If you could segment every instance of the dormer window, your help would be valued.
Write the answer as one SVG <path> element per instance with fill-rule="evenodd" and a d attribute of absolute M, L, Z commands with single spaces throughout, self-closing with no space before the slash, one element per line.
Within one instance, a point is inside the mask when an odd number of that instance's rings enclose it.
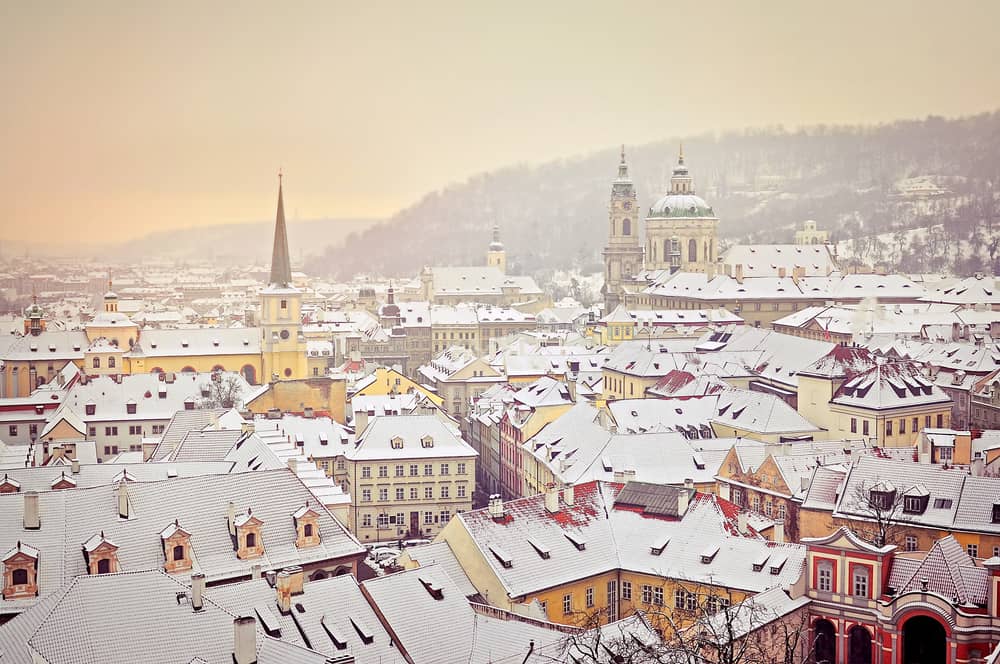
<path fill-rule="evenodd" d="M 434 443 L 433 439 L 430 435 L 426 435 L 421 439 L 421 443 L 423 448 L 432 448 Z"/>
<path fill-rule="evenodd" d="M 403 449 L 403 439 L 398 436 L 391 439 L 391 445 L 392 449 Z"/>
<path fill-rule="evenodd" d="M 95 415 L 96 411 L 96 404 L 92 403 L 85 404 L 85 411 L 86 415 L 90 416 Z"/>
<path fill-rule="evenodd" d="M 184 409 L 187 410 L 194 410 L 195 403 L 193 399 L 189 398 L 185 400 L 184 405 Z"/>
<path fill-rule="evenodd" d="M 119 571 L 117 555 L 118 545 L 106 538 L 103 532 L 93 536 L 83 544 L 83 553 L 88 571 L 91 575 L 113 573 Z"/>
<path fill-rule="evenodd" d="M 137 410 L 137 405 L 134 401 L 130 401 L 126 403 L 126 408 L 127 414 L 136 414 Z"/>
<path fill-rule="evenodd" d="M 190 533 L 180 527 L 176 520 L 160 532 L 162 546 L 164 554 L 164 570 L 169 573 L 192 570 L 193 565 L 191 551 Z"/>
<path fill-rule="evenodd" d="M 11 600 L 34 597 L 38 596 L 38 582 L 37 578 L 39 550 L 22 542 L 18 541 L 15 547 L 8 551 L 1 560 L 4 569 L 3 586 L 3 600 Z"/>
<path fill-rule="evenodd" d="M 881 510 L 888 510 L 892 508 L 896 498 L 896 491 L 893 485 L 887 482 L 880 482 L 869 490 L 869 505 L 872 509 Z"/>
<path fill-rule="evenodd" d="M 308 502 L 302 507 L 292 514 L 296 532 L 296 538 L 295 545 L 299 548 L 305 548 L 319 545 L 321 540 L 318 523 L 319 513 L 309 506 Z"/>
<path fill-rule="evenodd" d="M 236 517 L 234 522 L 236 533 L 236 545 L 237 557 L 242 560 L 257 558 L 263 555 L 264 549 L 261 537 L 261 529 L 263 522 L 252 515 L 252 511 L 248 509 L 246 513 Z"/>
<path fill-rule="evenodd" d="M 922 514 L 927 508 L 929 501 L 929 493 L 923 486 L 916 486 L 907 491 L 903 498 L 903 509 L 904 513 L 915 514 Z"/>
<path fill-rule="evenodd" d="M 20 489 L 20 483 L 12 478 L 9 478 L 6 473 L 0 483 L 0 494 L 18 493 Z"/>

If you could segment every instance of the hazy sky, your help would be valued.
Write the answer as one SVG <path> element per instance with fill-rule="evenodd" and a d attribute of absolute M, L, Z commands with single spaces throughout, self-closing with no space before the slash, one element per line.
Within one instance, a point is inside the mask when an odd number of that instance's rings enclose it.
<path fill-rule="evenodd" d="M 160 229 L 273 218 L 277 169 L 286 171 L 286 207 L 291 217 L 386 216 L 423 194 L 480 171 L 516 162 L 538 162 L 624 143 L 639 143 L 684 133 L 759 125 L 881 121 L 905 117 L 968 114 L 1000 108 L 1000 2 L 845 1 L 579 2 L 516 1 L 290 2 L 77 2 L 0 0 L 0 241 L 57 238 L 61 240 L 124 239 Z"/>

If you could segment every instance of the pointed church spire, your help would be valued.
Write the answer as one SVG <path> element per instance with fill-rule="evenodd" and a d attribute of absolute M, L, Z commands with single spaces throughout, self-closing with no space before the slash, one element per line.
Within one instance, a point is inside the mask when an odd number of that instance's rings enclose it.
<path fill-rule="evenodd" d="M 270 285 L 276 287 L 283 288 L 291 286 L 292 282 L 286 225 L 283 202 L 282 174 L 279 170 L 279 191 L 275 227 L 270 277 Z"/>
<path fill-rule="evenodd" d="M 682 140 L 679 144 L 679 149 L 678 164 L 683 166 L 684 162 L 683 144 Z"/>
<path fill-rule="evenodd" d="M 620 163 L 619 163 L 617 180 L 621 182 L 629 181 L 628 167 L 625 158 L 625 145 L 622 143 L 621 150 L 621 154 Z"/>

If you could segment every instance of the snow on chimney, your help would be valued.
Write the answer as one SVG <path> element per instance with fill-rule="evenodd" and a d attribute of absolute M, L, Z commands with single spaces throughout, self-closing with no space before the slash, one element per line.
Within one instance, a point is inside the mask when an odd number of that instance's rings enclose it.
<path fill-rule="evenodd" d="M 80 470 L 80 461 L 75 458 L 71 460 L 71 473 L 74 475 L 79 474 Z"/>
<path fill-rule="evenodd" d="M 129 499 L 128 494 L 127 483 L 124 479 L 119 482 L 117 489 L 118 503 L 118 509 L 119 517 L 123 519 L 129 519 Z"/>
<path fill-rule="evenodd" d="M 741 510 L 737 516 L 737 527 L 739 531 L 739 534 L 746 534 L 748 530 L 748 516 L 746 510 Z"/>
<path fill-rule="evenodd" d="M 203 610 L 203 594 L 206 582 L 204 574 L 200 572 L 192 573 L 191 580 L 191 604 L 195 612 Z"/>
<path fill-rule="evenodd" d="M 504 515 L 503 501 L 502 500 L 500 494 L 491 494 L 489 497 L 488 510 L 491 517 L 495 520 L 503 519 Z"/>
<path fill-rule="evenodd" d="M 782 544 L 785 543 L 784 523 L 784 519 L 778 519 L 774 521 L 773 532 L 773 541 L 778 544 Z"/>
<path fill-rule="evenodd" d="M 291 600 L 292 574 L 287 570 L 283 570 L 277 573 L 275 588 L 276 592 L 276 603 L 280 612 L 287 615 L 291 609 Z"/>
<path fill-rule="evenodd" d="M 570 484 L 564 487 L 563 494 L 563 500 L 567 506 L 573 506 L 575 503 L 575 490 L 574 485 Z"/>
<path fill-rule="evenodd" d="M 227 523 L 229 532 L 231 536 L 235 537 L 236 533 L 235 521 L 236 513 L 236 508 L 234 502 L 229 502 L 227 510 Z"/>
<path fill-rule="evenodd" d="M 554 483 L 550 483 L 545 486 L 544 502 L 546 511 L 550 513 L 557 513 L 560 511 L 559 504 L 559 493 L 557 488 Z"/>
<path fill-rule="evenodd" d="M 685 488 L 678 489 L 677 496 L 677 513 L 678 517 L 683 517 L 687 510 L 690 498 L 689 490 L 685 484 Z"/>

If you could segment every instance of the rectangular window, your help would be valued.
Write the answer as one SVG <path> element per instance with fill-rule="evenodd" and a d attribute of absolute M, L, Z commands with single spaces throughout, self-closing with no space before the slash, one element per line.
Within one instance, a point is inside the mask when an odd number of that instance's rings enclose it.
<path fill-rule="evenodd" d="M 893 420 L 886 420 L 885 425 L 885 436 L 893 436 Z"/>
<path fill-rule="evenodd" d="M 594 608 L 594 591 L 593 587 L 588 587 L 585 591 L 585 602 L 587 608 Z"/>
<path fill-rule="evenodd" d="M 405 468 L 404 465 L 396 465 L 395 468 L 395 477 L 403 477 Z"/>
<path fill-rule="evenodd" d="M 466 473 L 466 463 L 464 462 L 461 462 L 457 463 L 457 474 L 461 475 L 465 475 Z"/>
<path fill-rule="evenodd" d="M 953 459 L 953 448 L 949 447 L 943 447 L 939 449 L 939 456 L 940 460 L 944 461 L 949 462 Z"/>
<path fill-rule="evenodd" d="M 434 499 L 433 498 L 433 487 L 425 487 L 424 492 L 425 499 L 430 500 Z"/>
<path fill-rule="evenodd" d="M 869 435 L 869 421 L 867 420 L 863 420 L 862 423 L 862 435 L 867 436 Z"/>
<path fill-rule="evenodd" d="M 931 417 L 930 415 L 926 415 L 924 419 L 924 427 L 926 428 L 930 428 L 931 426 Z"/>
<path fill-rule="evenodd" d="M 853 578 L 853 595 L 857 597 L 868 597 L 869 574 L 867 568 L 859 568 L 854 571 Z"/>
<path fill-rule="evenodd" d="M 664 603 L 664 593 L 663 588 L 658 586 L 653 588 L 653 604 L 661 607 Z"/>
<path fill-rule="evenodd" d="M 621 596 L 623 600 L 632 600 L 632 581 L 623 580 L 621 587 Z"/>
<path fill-rule="evenodd" d="M 943 420 L 943 414 L 937 414 L 936 417 L 936 427 L 939 428 L 943 428 L 944 425 Z"/>
<path fill-rule="evenodd" d="M 12 438 L 17 436 L 18 429 L 17 425 L 9 425 L 9 434 Z"/>
<path fill-rule="evenodd" d="M 418 465 L 416 464 L 410 464 L 409 469 L 409 475 L 412 476 L 417 476 L 418 474 Z"/>
<path fill-rule="evenodd" d="M 449 475 L 449 464 L 443 462 L 440 466 L 440 474 L 444 476 Z"/>
<path fill-rule="evenodd" d="M 912 420 L 912 426 L 911 431 L 914 433 L 918 432 L 919 428 L 919 418 L 917 417 L 913 417 Z"/>
<path fill-rule="evenodd" d="M 565 594 L 563 597 L 563 613 L 568 614 L 572 612 L 572 594 Z"/>
<path fill-rule="evenodd" d="M 683 589 L 679 588 L 675 590 L 675 601 L 674 605 L 676 609 L 681 609 L 682 611 L 685 607 L 686 599 L 687 592 Z"/>
<path fill-rule="evenodd" d="M 451 514 L 450 510 L 442 510 L 440 513 L 440 523 L 443 525 L 447 523 L 451 518 Z"/>
<path fill-rule="evenodd" d="M 833 567 L 831 562 L 827 561 L 822 561 L 818 564 L 817 577 L 817 589 L 824 592 L 832 592 Z"/>
<path fill-rule="evenodd" d="M 400 501 L 404 500 L 405 496 L 405 488 L 398 487 L 395 491 L 396 501 Z"/>
<path fill-rule="evenodd" d="M 444 485 L 440 487 L 440 496 L 442 499 L 446 499 L 450 498 L 450 489 L 448 485 Z"/>
<path fill-rule="evenodd" d="M 427 511 L 424 514 L 424 524 L 427 525 L 433 524 L 434 521 L 433 516 L 433 512 Z"/>
<path fill-rule="evenodd" d="M 372 524 L 371 514 L 364 514 L 362 517 L 362 527 L 370 528 Z"/>
<path fill-rule="evenodd" d="M 380 488 L 379 491 L 379 501 L 387 501 L 388 499 L 388 489 L 386 488 Z"/>
<path fill-rule="evenodd" d="M 460 498 L 465 498 L 466 496 L 466 486 L 461 484 L 457 486 L 457 497 Z"/>
<path fill-rule="evenodd" d="M 371 502 L 372 498 L 372 493 L 370 488 L 363 488 L 362 491 L 362 502 Z"/>
<path fill-rule="evenodd" d="M 899 421 L 899 432 L 901 435 L 906 433 L 906 419 L 902 417 Z"/>
<path fill-rule="evenodd" d="M 363 479 L 367 479 L 371 478 L 371 467 L 369 466 L 362 466 L 362 475 L 361 475 Z"/>
<path fill-rule="evenodd" d="M 644 604 L 652 604 L 652 585 L 643 584 L 641 590 L 641 599 Z"/>
<path fill-rule="evenodd" d="M 850 429 L 851 433 L 857 433 L 857 419 L 855 418 L 851 418 L 850 425 Z"/>
<path fill-rule="evenodd" d="M 973 558 L 978 558 L 978 544 L 968 544 L 966 548 L 969 556 Z"/>
<path fill-rule="evenodd" d="M 409 494 L 410 501 L 411 500 L 417 500 L 418 498 L 418 489 L 415 487 L 410 487 Z"/>
<path fill-rule="evenodd" d="M 388 527 L 389 523 L 389 516 L 386 514 L 379 514 L 377 517 L 377 528 L 384 529 Z"/>
<path fill-rule="evenodd" d="M 917 551 L 918 541 L 916 536 L 911 535 L 907 535 L 905 538 L 905 551 Z"/>
<path fill-rule="evenodd" d="M 432 476 L 433 474 L 433 465 L 431 464 L 425 464 L 424 467 L 424 476 Z"/>
<path fill-rule="evenodd" d="M 388 465 L 380 465 L 378 468 L 378 478 L 388 478 Z"/>
<path fill-rule="evenodd" d="M 89 436 L 94 437 L 96 436 L 97 428 L 92 426 L 90 427 L 89 428 Z"/>

